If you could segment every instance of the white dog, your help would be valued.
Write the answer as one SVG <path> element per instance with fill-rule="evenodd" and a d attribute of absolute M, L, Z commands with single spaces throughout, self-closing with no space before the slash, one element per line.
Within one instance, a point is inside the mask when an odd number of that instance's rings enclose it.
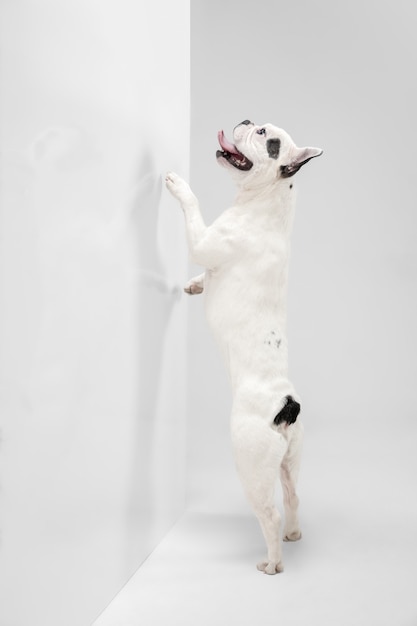
<path fill-rule="evenodd" d="M 286 132 L 270 124 L 258 126 L 247 120 L 234 127 L 234 143 L 228 142 L 222 130 L 218 136 L 221 149 L 217 151 L 218 162 L 227 168 L 237 183 L 238 193 L 234 206 L 225 211 L 210 227 L 206 227 L 200 212 L 198 202 L 187 183 L 174 173 L 167 173 L 166 180 L 167 188 L 179 200 L 185 215 L 187 236 L 191 259 L 206 268 L 206 272 L 189 282 L 184 289 L 191 294 L 205 292 L 207 319 L 220 346 L 229 371 L 233 393 L 231 432 L 237 470 L 247 497 L 260 523 L 267 546 L 267 559 L 258 564 L 258 569 L 268 574 L 274 574 L 283 570 L 280 534 L 280 515 L 274 503 L 276 481 L 279 473 L 283 488 L 285 513 L 284 540 L 295 541 L 301 538 L 297 509 L 296 482 L 299 468 L 303 430 L 298 415 L 300 409 L 299 398 L 288 376 L 288 358 L 286 328 L 287 281 L 290 250 L 290 240 L 295 202 L 294 175 L 309 160 L 322 154 L 322 150 L 315 148 L 298 148 Z"/>

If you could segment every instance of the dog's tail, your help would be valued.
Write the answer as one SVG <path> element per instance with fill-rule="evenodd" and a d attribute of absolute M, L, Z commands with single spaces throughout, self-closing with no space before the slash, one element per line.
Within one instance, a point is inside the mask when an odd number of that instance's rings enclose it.
<path fill-rule="evenodd" d="M 285 397 L 286 402 L 283 408 L 279 412 L 274 419 L 274 425 L 280 425 L 281 423 L 292 424 L 295 422 L 300 412 L 301 407 L 299 403 L 296 401 L 290 395 Z"/>

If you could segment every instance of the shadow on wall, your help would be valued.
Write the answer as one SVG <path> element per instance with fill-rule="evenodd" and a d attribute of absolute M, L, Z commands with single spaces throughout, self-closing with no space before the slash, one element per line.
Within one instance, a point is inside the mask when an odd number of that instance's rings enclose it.
<path fill-rule="evenodd" d="M 6 152 L 3 159 L 7 171 L 2 192 L 5 208 L 1 217 L 4 236 L 1 299 L 1 325 L 2 426 L 4 441 L 2 488 L 5 502 L 3 566 L 8 576 L 7 588 L 19 588 L 33 616 L 46 605 L 43 591 L 33 583 L 38 579 L 60 607 L 68 605 L 65 589 L 71 588 L 74 595 L 91 594 L 85 603 L 102 607 L 148 554 L 157 542 L 155 502 L 155 448 L 159 447 L 155 427 L 167 331 L 181 289 L 168 281 L 158 245 L 158 221 L 162 184 L 150 151 L 145 148 L 125 163 L 135 163 L 127 173 L 90 134 L 78 128 L 58 127 L 43 130 L 24 152 Z M 50 576 L 58 568 L 61 575 L 53 580 Z M 91 580 L 97 579 L 100 571 L 96 590 Z M 29 526 L 26 513 L 32 511 Z"/>
<path fill-rule="evenodd" d="M 137 241 L 138 259 L 138 287 L 137 291 L 139 318 L 138 353 L 139 357 L 139 381 L 137 404 L 137 419 L 135 423 L 132 479 L 128 515 L 127 561 L 129 568 L 137 566 L 142 556 L 143 544 L 154 547 L 156 541 L 155 530 L 157 525 L 158 508 L 155 499 L 157 488 L 155 481 L 157 474 L 154 461 L 154 452 L 158 445 L 155 415 L 161 384 L 161 371 L 165 350 L 165 340 L 170 318 L 175 304 L 181 296 L 181 290 L 178 285 L 170 284 L 165 272 L 157 244 L 158 219 L 162 188 L 161 176 L 155 171 L 151 153 L 147 152 L 141 157 L 138 168 L 138 184 L 134 187 L 130 208 L 129 227 L 133 229 L 134 237 Z M 138 535 L 139 524 L 142 530 Z"/>

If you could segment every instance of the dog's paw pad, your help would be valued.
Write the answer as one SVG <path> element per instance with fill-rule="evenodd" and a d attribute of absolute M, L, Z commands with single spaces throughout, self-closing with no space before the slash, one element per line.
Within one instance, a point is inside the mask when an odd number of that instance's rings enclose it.
<path fill-rule="evenodd" d="M 287 542 L 292 542 L 300 540 L 302 538 L 302 534 L 301 531 L 298 530 L 293 532 L 284 534 L 283 540 Z"/>
<path fill-rule="evenodd" d="M 281 573 L 284 569 L 283 565 L 281 561 L 277 563 L 273 561 L 264 561 L 257 564 L 257 569 L 269 575 L 274 575 L 277 573 Z"/>

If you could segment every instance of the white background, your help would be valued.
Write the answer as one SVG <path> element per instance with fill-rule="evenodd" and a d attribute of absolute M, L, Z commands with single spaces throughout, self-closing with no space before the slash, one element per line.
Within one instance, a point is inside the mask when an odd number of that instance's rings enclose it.
<path fill-rule="evenodd" d="M 2 3 L 1 144 L 2 153 L 0 293 L 0 392 L 2 532 L 0 626 L 81 626 L 92 622 L 168 529 L 184 506 L 185 359 L 186 310 L 178 292 L 186 265 L 185 236 L 162 192 L 162 173 L 172 167 L 187 175 L 189 146 L 189 4 L 185 2 L 123 0 L 119 2 L 20 0 Z M 181 67 L 180 73 L 167 71 L 166 56 L 168 49 L 171 62 Z"/>

